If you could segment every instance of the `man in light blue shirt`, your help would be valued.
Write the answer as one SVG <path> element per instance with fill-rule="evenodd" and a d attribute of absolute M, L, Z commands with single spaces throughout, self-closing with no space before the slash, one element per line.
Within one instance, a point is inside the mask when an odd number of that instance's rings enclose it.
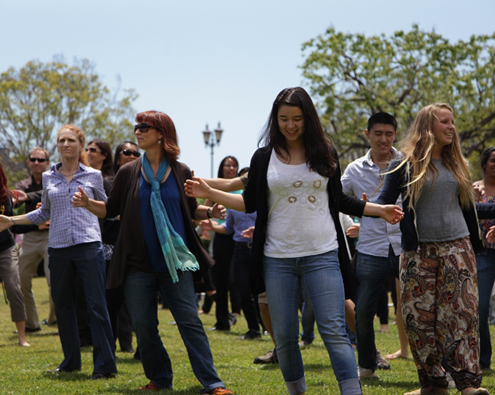
<path fill-rule="evenodd" d="M 399 256 L 401 252 L 401 235 L 399 224 L 392 225 L 380 218 L 362 217 L 357 247 L 357 256 L 356 273 L 360 283 L 357 290 L 356 301 L 356 327 L 359 373 L 361 379 L 377 377 L 375 373 L 376 368 L 390 369 L 390 366 L 376 349 L 373 322 L 379 295 L 392 274 L 398 279 L 399 271 Z M 376 199 L 380 194 L 387 169 L 390 161 L 398 156 L 398 151 L 392 147 L 397 135 L 397 123 L 394 117 L 387 113 L 381 112 L 371 116 L 368 121 L 368 126 L 365 133 L 370 143 L 371 148 L 366 155 L 349 164 L 342 177 L 343 192 L 359 198 L 365 193 L 370 201 Z M 407 357 L 407 339 L 404 334 L 406 355 Z M 401 204 L 400 198 L 397 204 Z"/>

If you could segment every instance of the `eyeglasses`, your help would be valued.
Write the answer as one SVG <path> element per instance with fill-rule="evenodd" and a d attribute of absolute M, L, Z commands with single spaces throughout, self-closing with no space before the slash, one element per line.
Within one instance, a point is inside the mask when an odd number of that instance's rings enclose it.
<path fill-rule="evenodd" d="M 141 156 L 140 152 L 136 151 L 126 150 L 124 150 L 120 153 L 126 156 L 131 156 L 131 155 L 137 158 Z"/>
<path fill-rule="evenodd" d="M 44 162 L 48 161 L 48 159 L 40 158 L 35 158 L 31 157 L 30 156 L 29 161 L 33 163 L 37 161 L 40 163 L 44 163 Z"/>
<path fill-rule="evenodd" d="M 141 133 L 147 133 L 150 128 L 153 128 L 153 126 L 147 123 L 141 123 L 134 126 L 134 131 L 135 133 L 138 129 Z"/>
<path fill-rule="evenodd" d="M 86 147 L 86 152 L 89 152 L 87 151 L 94 153 L 101 153 L 102 151 L 97 149 L 94 147 L 88 147 L 87 149 Z"/>

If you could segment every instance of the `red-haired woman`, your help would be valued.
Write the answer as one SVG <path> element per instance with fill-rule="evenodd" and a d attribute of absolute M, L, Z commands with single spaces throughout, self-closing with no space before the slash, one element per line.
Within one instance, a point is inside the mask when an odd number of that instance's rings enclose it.
<path fill-rule="evenodd" d="M 81 356 L 75 304 L 75 286 L 76 276 L 80 276 L 83 284 L 90 317 L 90 324 L 93 341 L 93 351 L 94 367 L 92 379 L 106 378 L 117 372 L 115 358 L 115 346 L 105 299 L 105 260 L 101 240 L 100 228 L 97 218 L 85 211 L 73 208 L 71 202 L 72 197 L 81 185 L 93 199 L 106 200 L 101 172 L 89 167 L 84 149 L 85 143 L 85 134 L 75 125 L 63 125 L 57 135 L 57 148 L 62 160 L 43 174 L 42 207 L 25 215 L 13 217 L 0 216 L 0 231 L 16 224 L 40 224 L 50 220 L 49 239 L 49 263 L 52 286 L 51 291 L 54 300 L 60 338 L 64 354 L 64 360 L 53 372 L 70 372 L 81 369 Z"/>
<path fill-rule="evenodd" d="M 200 280 L 213 262 L 205 250 L 193 226 L 191 219 L 222 218 L 225 214 L 225 209 L 217 204 L 212 207 L 199 206 L 194 198 L 187 198 L 182 187 L 186 179 L 191 179 L 191 172 L 187 166 L 177 161 L 179 150 L 175 127 L 169 116 L 159 111 L 147 111 L 136 115 L 135 132 L 139 148 L 145 151 L 144 156 L 124 166 L 116 174 L 112 190 L 106 203 L 96 201 L 88 197 L 83 187 L 74 197 L 73 205 L 85 208 L 100 217 L 115 217 L 120 214 L 121 227 L 108 273 L 108 288 L 124 287 L 125 298 L 133 323 L 145 373 L 150 383 L 140 388 L 146 390 L 171 389 L 173 373 L 169 356 L 159 336 L 156 301 L 156 294 L 159 292 L 174 316 L 186 347 L 194 373 L 208 394 L 233 394 L 225 389 L 215 370 L 208 340 L 198 315 L 193 281 Z"/>
<path fill-rule="evenodd" d="M 26 341 L 25 329 L 26 316 L 23 296 L 21 292 L 18 265 L 18 255 L 14 250 L 15 241 L 9 230 L 4 230 L 0 232 L 0 276 L 5 285 L 5 288 L 10 305 L 12 321 L 15 322 L 17 328 L 19 345 L 27 347 L 31 345 Z M 12 215 L 13 206 L 7 183 L 7 178 L 0 163 L 0 214 Z"/>

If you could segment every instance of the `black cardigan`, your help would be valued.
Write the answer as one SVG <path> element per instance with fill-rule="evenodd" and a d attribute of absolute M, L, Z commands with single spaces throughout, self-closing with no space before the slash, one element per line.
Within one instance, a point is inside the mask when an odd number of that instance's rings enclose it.
<path fill-rule="evenodd" d="M 268 147 L 264 147 L 257 150 L 251 160 L 248 183 L 243 194 L 245 206 L 248 213 L 257 212 L 251 257 L 251 284 L 256 293 L 262 293 L 265 289 L 263 278 L 263 266 L 264 246 L 266 239 L 266 231 L 268 219 L 268 194 L 267 173 L 272 149 Z M 346 270 L 350 270 L 350 264 L 345 241 L 345 235 L 341 227 L 339 219 L 339 212 L 361 217 L 364 210 L 365 202 L 349 196 L 343 193 L 340 180 L 341 172 L 336 151 L 332 146 L 332 153 L 337 159 L 337 168 L 333 176 L 329 178 L 327 187 L 329 207 L 336 229 L 339 248 L 339 259 L 343 275 Z M 350 290 L 346 289 L 346 298 L 350 297 Z"/>

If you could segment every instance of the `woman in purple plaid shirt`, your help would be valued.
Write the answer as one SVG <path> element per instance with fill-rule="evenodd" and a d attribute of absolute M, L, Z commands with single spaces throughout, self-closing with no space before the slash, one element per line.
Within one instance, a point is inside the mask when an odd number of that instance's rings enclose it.
<path fill-rule="evenodd" d="M 48 372 L 71 372 L 81 369 L 81 357 L 75 305 L 75 280 L 79 275 L 83 283 L 90 319 L 90 324 L 93 341 L 93 356 L 94 362 L 93 379 L 107 378 L 117 372 L 115 357 L 115 345 L 107 309 L 105 295 L 105 259 L 102 247 L 100 230 L 97 218 L 85 210 L 72 207 L 72 197 L 79 187 L 83 187 L 91 197 L 97 200 L 106 200 L 101 172 L 88 167 L 85 151 L 85 134 L 75 125 L 63 125 L 57 135 L 57 149 L 62 159 L 43 175 L 42 207 L 25 215 L 12 217 L 0 216 L 0 231 L 17 224 L 40 224 L 50 219 L 49 244 L 50 267 L 52 286 L 52 295 L 54 300 L 60 338 L 64 354 L 64 361 L 56 368 Z"/>

